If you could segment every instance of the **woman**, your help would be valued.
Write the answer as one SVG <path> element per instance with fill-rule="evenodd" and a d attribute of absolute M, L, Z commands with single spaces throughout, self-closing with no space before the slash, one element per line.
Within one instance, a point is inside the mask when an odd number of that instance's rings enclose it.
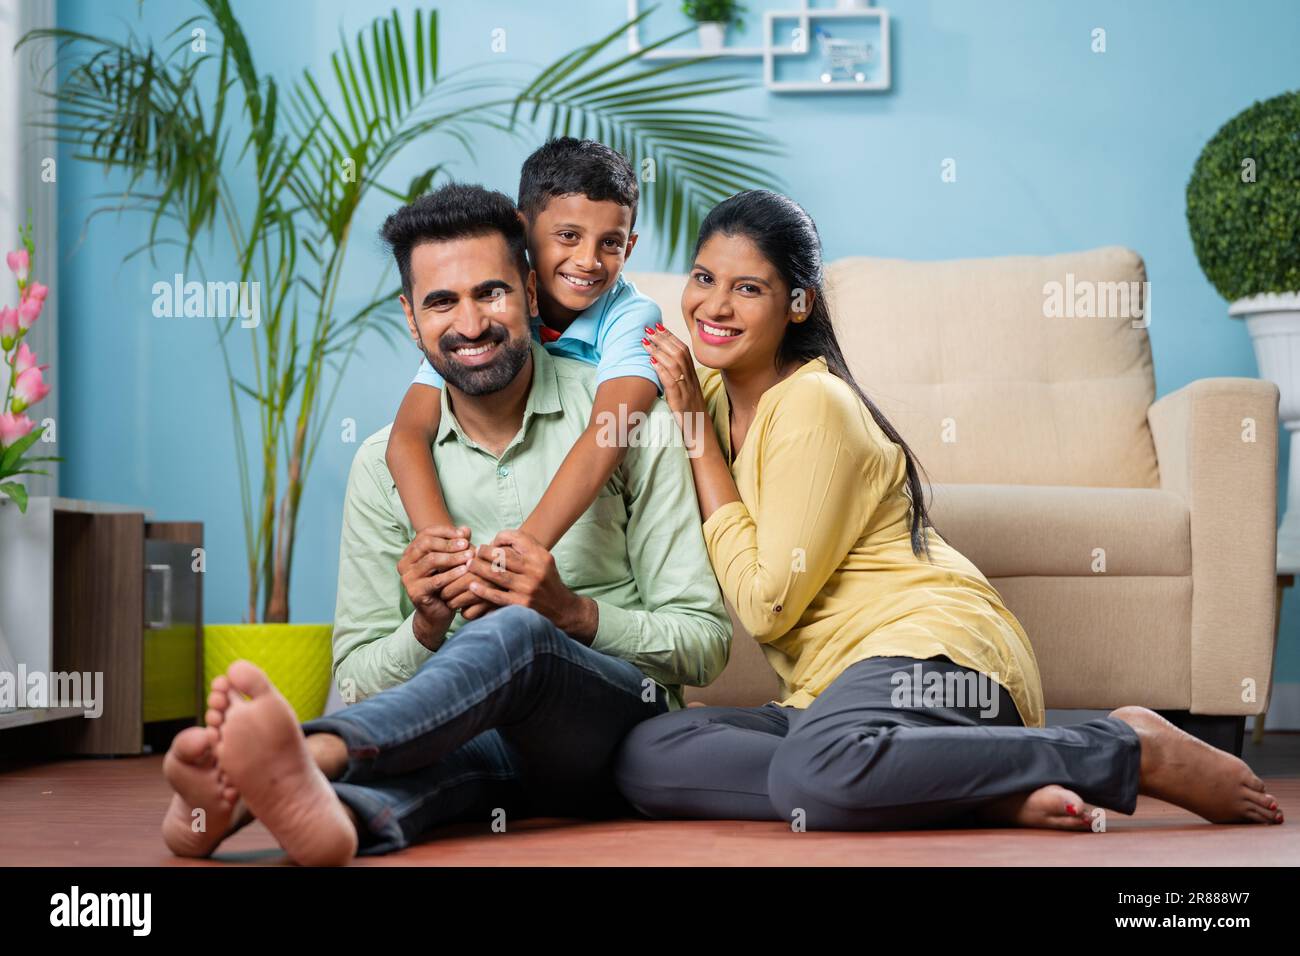
<path fill-rule="evenodd" d="M 810 829 L 863 829 L 1000 824 L 1092 830 L 1096 806 L 1132 814 L 1139 792 L 1173 802 L 1216 822 L 1282 822 L 1277 803 L 1243 761 L 1187 735 L 1145 707 L 1121 707 L 1107 717 L 1068 727 L 1046 728 L 1038 666 L 1025 632 L 983 575 L 929 525 L 916 456 L 852 378 L 835 335 L 825 297 L 819 235 L 807 212 L 786 197 L 758 189 L 733 196 L 712 210 L 702 225 L 681 303 L 701 377 L 685 344 L 659 326 L 642 341 L 659 369 L 667 401 L 695 446 L 691 459 L 707 545 L 722 590 L 785 684 L 786 699 L 756 707 L 693 707 L 643 721 L 626 738 L 615 765 L 620 788 L 632 805 L 651 817 L 777 819 Z M 706 415 L 715 428 L 686 428 Z"/>

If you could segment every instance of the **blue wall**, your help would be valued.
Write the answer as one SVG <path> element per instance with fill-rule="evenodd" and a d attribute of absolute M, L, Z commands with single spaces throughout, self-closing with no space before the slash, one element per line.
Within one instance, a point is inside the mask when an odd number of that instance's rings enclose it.
<path fill-rule="evenodd" d="M 893 13 L 894 89 L 882 95 L 774 96 L 762 91 L 755 60 L 700 72 L 739 70 L 756 78 L 756 88 L 726 95 L 721 105 L 738 117 L 766 121 L 790 150 L 771 170 L 818 221 L 830 258 L 857 253 L 925 259 L 1066 251 L 1114 243 L 1133 247 L 1146 258 L 1154 297 L 1152 340 L 1160 395 L 1205 376 L 1255 376 L 1257 368 L 1245 328 L 1234 320 L 1196 266 L 1184 219 L 1184 186 L 1202 145 L 1224 121 L 1255 100 L 1300 87 L 1300 6 L 1292 0 L 1262 0 L 1234 7 L 1205 0 L 1065 2 L 1061 0 L 895 0 Z M 205 319 L 154 319 L 150 286 L 177 270 L 171 252 L 122 264 L 121 253 L 143 241 L 139 219 L 85 218 L 106 184 L 98 169 L 75 163 L 64 153 L 60 166 L 62 285 L 61 345 L 63 493 L 75 497 L 146 504 L 161 518 L 201 519 L 208 529 L 208 620 L 237 620 L 245 607 L 242 535 L 226 386 L 213 328 Z M 618 25 L 626 8 L 621 0 L 501 0 L 440 5 L 445 69 L 471 66 L 520 76 Z M 341 29 L 349 36 L 384 6 L 333 0 L 235 1 L 260 67 L 288 82 L 306 65 L 321 75 Z M 354 445 L 341 442 L 337 426 L 325 436 L 303 504 L 292 600 L 296 620 L 327 620 L 332 617 L 341 498 Z M 395 352 L 374 337 L 340 390 L 332 421 L 353 417 L 362 437 L 389 421 L 414 366 L 414 352 Z M 128 26 L 160 38 L 194 10 L 188 3 L 126 0 L 60 0 L 61 26 L 121 36 Z M 513 192 L 519 164 L 533 144 L 495 135 L 482 138 L 472 161 L 447 142 L 437 144 L 457 175 Z M 379 198 L 360 215 L 348 285 L 356 305 L 390 267 L 372 236 L 388 205 Z M 1300 680 L 1300 597 L 1286 603 L 1280 679 Z M 632 259 L 634 269 L 664 266 L 648 242 Z M 492 54 L 490 30 L 506 29 L 507 53 Z M 957 183 L 941 183 L 940 162 L 957 159 Z M 1090 51 L 1095 26 L 1107 30 L 1107 52 Z M 414 159 L 391 178 L 404 183 L 417 165 Z M 753 0 L 752 10 L 793 4 Z"/>

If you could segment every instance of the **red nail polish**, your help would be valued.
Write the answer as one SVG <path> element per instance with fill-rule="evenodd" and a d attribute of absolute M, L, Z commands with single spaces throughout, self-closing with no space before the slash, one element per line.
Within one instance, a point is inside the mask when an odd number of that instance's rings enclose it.
<path fill-rule="evenodd" d="M 648 326 L 644 326 L 644 331 L 648 334 L 654 334 L 655 330 Z"/>
<path fill-rule="evenodd" d="M 1071 815 L 1076 815 L 1076 807 L 1072 804 L 1067 804 L 1066 809 L 1067 813 Z"/>
<path fill-rule="evenodd" d="M 651 360 L 652 364 L 657 364 L 657 359 L 651 356 Z"/>
<path fill-rule="evenodd" d="M 641 341 L 642 344 L 647 346 L 650 344 L 648 339 L 644 337 Z"/>
<path fill-rule="evenodd" d="M 666 331 L 665 325 L 664 327 L 662 323 L 656 323 L 656 328 L 661 331 Z"/>

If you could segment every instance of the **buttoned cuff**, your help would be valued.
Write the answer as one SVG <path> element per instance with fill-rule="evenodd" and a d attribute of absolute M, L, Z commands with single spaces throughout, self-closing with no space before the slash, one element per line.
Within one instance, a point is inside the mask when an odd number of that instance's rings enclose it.
<path fill-rule="evenodd" d="M 635 660 L 640 646 L 638 623 L 636 617 L 636 613 L 599 599 L 594 599 L 598 609 L 598 621 L 596 633 L 590 646 L 593 650 L 631 662 Z"/>
<path fill-rule="evenodd" d="M 415 638 L 413 626 L 414 612 L 411 612 L 389 637 L 386 646 L 392 670 L 404 680 L 409 680 L 430 657 L 434 654 Z"/>

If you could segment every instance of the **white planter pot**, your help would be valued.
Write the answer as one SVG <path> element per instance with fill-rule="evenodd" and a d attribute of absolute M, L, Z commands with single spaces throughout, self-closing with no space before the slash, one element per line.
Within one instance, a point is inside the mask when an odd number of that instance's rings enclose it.
<path fill-rule="evenodd" d="M 1286 510 L 1278 531 L 1278 573 L 1300 573 L 1300 433 L 1300 352 L 1300 292 L 1288 293 L 1269 293 L 1235 301 L 1229 305 L 1229 315 L 1243 317 L 1252 340 L 1261 377 L 1276 384 L 1280 390 L 1279 418 L 1291 436 L 1286 503 Z"/>
<path fill-rule="evenodd" d="M 699 22 L 698 27 L 698 39 L 701 50 L 705 52 L 717 52 L 724 49 L 727 26 L 726 22 Z"/>

